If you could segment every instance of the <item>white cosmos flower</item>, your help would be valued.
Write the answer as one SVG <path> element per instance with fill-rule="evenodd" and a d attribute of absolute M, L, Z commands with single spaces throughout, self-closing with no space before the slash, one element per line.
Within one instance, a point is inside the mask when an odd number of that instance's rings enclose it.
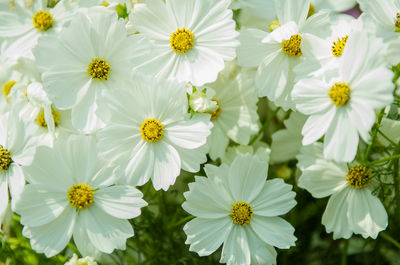
<path fill-rule="evenodd" d="M 295 244 L 294 228 L 287 222 L 279 216 L 285 214 L 296 205 L 295 196 L 291 186 L 284 183 L 282 179 L 266 180 L 268 171 L 268 163 L 248 154 L 244 156 L 237 156 L 230 167 L 224 164 L 219 167 L 207 164 L 205 170 L 207 177 L 196 176 L 195 182 L 189 184 L 189 191 L 184 193 L 186 200 L 182 206 L 185 210 L 196 217 L 184 226 L 184 230 L 187 236 L 186 244 L 190 244 L 190 250 L 196 252 L 201 256 L 206 256 L 212 254 L 223 244 L 220 262 L 230 265 L 271 264 L 276 264 L 276 253 L 274 246 L 280 248 L 289 248 Z"/>
<path fill-rule="evenodd" d="M 341 163 L 324 159 L 321 143 L 316 143 L 301 148 L 301 153 L 297 157 L 299 161 L 298 165 L 302 172 L 298 185 L 311 193 L 316 198 L 322 198 L 330 196 L 328 203 L 322 218 L 322 224 L 325 226 L 328 233 L 333 232 L 333 238 L 350 238 L 353 233 L 362 235 L 364 238 L 371 237 L 375 239 L 380 231 L 384 230 L 387 226 L 388 222 L 388 217 L 385 209 L 380 201 L 372 192 L 377 188 L 376 181 L 372 176 L 370 171 L 361 165 L 357 165 L 350 167 L 345 163 Z"/>
<path fill-rule="evenodd" d="M 266 96 L 277 105 L 281 106 L 285 109 L 294 108 L 294 105 L 291 99 L 290 94 L 294 84 L 295 76 L 293 69 L 297 64 L 311 56 L 312 47 L 311 42 L 308 38 L 314 34 L 321 33 L 321 28 L 325 29 L 329 22 L 328 16 L 328 12 L 320 12 L 307 19 L 307 16 L 310 4 L 310 0 L 275 0 L 275 6 L 278 18 L 277 25 L 278 27 L 270 33 L 256 29 L 242 29 L 239 39 L 241 43 L 237 50 L 238 54 L 238 65 L 248 67 L 258 67 L 255 81 L 259 97 Z"/>
<path fill-rule="evenodd" d="M 239 43 L 236 39 L 238 34 L 235 30 L 235 23 L 232 18 L 232 11 L 228 9 L 231 0 L 167 0 L 164 4 L 163 0 L 149 0 L 143 5 L 137 4 L 130 18 L 132 25 L 151 42 L 150 52 L 138 69 L 146 74 L 153 73 L 158 77 L 173 79 L 183 82 L 190 82 L 197 86 L 215 81 L 219 72 L 224 68 L 224 61 L 231 61 L 236 57 L 235 48 Z"/>
<path fill-rule="evenodd" d="M 364 32 L 356 32 L 349 37 L 340 61 L 337 75 L 328 80 L 310 79 L 304 79 L 297 83 L 293 89 L 292 96 L 298 110 L 302 113 L 310 116 L 307 120 L 302 130 L 303 137 L 303 145 L 307 145 L 316 141 L 324 135 L 324 154 L 327 159 L 333 159 L 339 161 L 352 161 L 356 154 L 360 136 L 367 143 L 370 138 L 369 132 L 375 120 L 375 110 L 385 107 L 393 101 L 393 92 L 394 86 L 392 82 L 393 72 L 386 68 L 381 59 L 381 44 Z"/>
<path fill-rule="evenodd" d="M 12 199 L 12 209 L 14 210 L 15 203 L 25 184 L 24 174 L 21 167 L 31 164 L 35 153 L 36 147 L 35 138 L 32 137 L 35 132 L 33 126 L 30 126 L 19 119 L 18 114 L 15 110 L 0 116 L 0 216 L 3 216 L 7 208 L 10 195 Z"/>
<path fill-rule="evenodd" d="M 64 0 L 59 1 L 54 8 L 48 8 L 47 6 L 48 0 L 43 0 L 29 1 L 31 2 L 29 6 L 26 5 L 24 0 L 16 0 L 14 1 L 4 1 L 0 6 L 0 37 L 9 39 L 12 43 L 9 49 L 12 56 L 17 58 L 21 56 L 31 58 L 33 59 L 32 48 L 36 46 L 40 36 L 47 35 L 53 35 L 60 31 L 66 21 L 68 21 L 73 13 L 70 1 Z"/>
<path fill-rule="evenodd" d="M 29 239 L 33 249 L 39 253 L 43 253 L 48 257 L 55 255 L 63 250 L 73 236 L 76 246 L 83 255 L 96 256 L 99 252 L 110 253 L 115 249 L 125 249 L 126 239 L 134 235 L 133 230 L 128 220 L 140 215 L 140 208 L 148 204 L 142 200 L 142 193 L 134 187 L 128 186 L 114 186 L 116 179 L 113 167 L 105 161 L 99 160 L 94 137 L 82 136 L 70 136 L 69 138 L 56 141 L 53 148 L 42 146 L 38 148 L 32 165 L 24 168 L 28 184 L 23 191 L 15 209 L 21 216 L 21 222 L 24 226 L 23 235 Z"/>
<path fill-rule="evenodd" d="M 168 190 L 169 186 L 174 184 L 176 178 L 180 173 L 181 168 L 187 171 L 196 172 L 200 170 L 200 164 L 206 162 L 206 139 L 213 125 L 209 120 L 209 115 L 196 115 L 190 119 L 188 111 L 188 102 L 186 94 L 185 85 L 164 80 L 159 80 L 147 78 L 138 78 L 117 91 L 111 91 L 101 104 L 103 107 L 99 109 L 99 116 L 105 117 L 106 127 L 98 132 L 99 146 L 103 156 L 111 159 L 120 165 L 126 178 L 119 180 L 130 185 L 143 185 L 151 179 L 155 190 L 161 189 Z"/>
<path fill-rule="evenodd" d="M 40 39 L 34 50 L 37 66 L 42 73 L 43 87 L 56 108 L 63 110 L 72 109 L 71 115 L 72 123 L 77 129 L 90 132 L 102 126 L 102 122 L 95 114 L 98 99 L 102 97 L 103 93 L 108 90 L 115 90 L 124 84 L 124 80 L 128 79 L 136 57 L 142 53 L 138 36 L 127 37 L 124 20 L 118 20 L 116 13 L 107 11 L 104 7 L 84 9 L 73 17 L 70 25 L 66 27 L 56 36 L 47 36 Z"/>
<path fill-rule="evenodd" d="M 42 83 L 38 82 L 31 82 L 26 89 L 26 96 L 19 103 L 21 106 L 20 117 L 29 123 L 33 123 L 37 127 L 36 134 L 39 138 L 38 141 L 42 144 L 52 146 L 54 139 L 59 135 L 60 131 L 77 133 L 74 129 L 70 121 L 71 117 L 70 111 L 63 111 L 56 109 L 43 89 Z"/>
<path fill-rule="evenodd" d="M 259 118 L 257 112 L 257 106 L 258 98 L 255 90 L 253 81 L 254 73 L 251 71 L 242 70 L 234 64 L 232 70 L 229 63 L 223 72 L 221 72 L 216 82 L 208 86 L 213 89 L 208 91 L 213 100 L 217 102 L 218 108 L 216 111 L 212 112 L 211 119 L 214 125 L 210 135 L 207 140 L 207 145 L 209 148 L 210 157 L 214 160 L 218 158 L 222 158 L 228 145 L 230 140 L 245 146 L 250 142 L 250 137 L 258 132 L 259 128 Z"/>

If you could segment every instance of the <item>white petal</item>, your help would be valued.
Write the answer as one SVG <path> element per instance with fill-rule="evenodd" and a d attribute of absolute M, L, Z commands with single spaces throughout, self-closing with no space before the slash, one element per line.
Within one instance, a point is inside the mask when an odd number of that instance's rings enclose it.
<path fill-rule="evenodd" d="M 59 217 L 52 222 L 48 224 L 42 226 L 36 227 L 31 227 L 25 226 L 23 230 L 23 235 L 31 240 L 30 242 L 32 249 L 39 253 L 44 253 L 46 257 L 50 257 L 55 255 L 62 251 L 66 246 L 70 240 L 74 228 L 75 222 L 76 212 L 74 207 L 68 207 Z"/>
<path fill-rule="evenodd" d="M 326 208 L 322 217 L 322 223 L 326 228 L 327 233 L 333 232 L 333 239 L 343 238 L 347 239 L 351 237 L 352 233 L 353 233 L 351 224 L 348 221 L 349 204 L 351 199 L 348 195 L 351 188 L 347 187 L 339 192 L 333 194 L 329 200 Z"/>
<path fill-rule="evenodd" d="M 249 225 L 260 238 L 265 242 L 273 246 L 280 248 L 287 249 L 294 245 L 297 238 L 293 235 L 295 230 L 290 224 L 283 219 L 279 217 L 266 217 L 262 216 L 254 215 L 251 220 Z"/>
<path fill-rule="evenodd" d="M 88 236 L 92 244 L 99 250 L 105 253 L 110 254 L 115 248 L 124 250 L 126 247 L 126 240 L 134 235 L 133 230 L 129 222 L 126 220 L 119 219 L 107 214 L 102 210 L 95 205 L 91 205 L 86 211 L 81 211 L 79 217 L 84 219 L 84 224 L 87 231 Z"/>
<path fill-rule="evenodd" d="M 274 265 L 276 264 L 276 260 L 277 254 L 274 247 L 268 244 L 261 240 L 259 236 L 251 229 L 245 229 L 249 245 L 249 248 L 251 252 L 251 264 L 254 265 L 262 265 L 269 264 Z"/>
<path fill-rule="evenodd" d="M 237 156 L 233 162 L 230 168 L 229 173 L 230 177 L 229 180 L 229 184 L 232 195 L 236 201 L 244 201 L 250 203 L 254 200 L 263 188 L 268 174 L 268 164 L 264 161 L 260 161 L 257 157 L 247 154 L 243 156 Z"/>
<path fill-rule="evenodd" d="M 108 214 L 113 216 L 117 218 L 126 219 L 130 219 L 139 216 L 141 212 L 140 208 L 145 206 L 148 204 L 142 199 L 143 195 L 138 189 L 128 186 L 112 186 L 110 187 L 102 188 L 95 192 L 94 203 L 101 209 Z"/>
<path fill-rule="evenodd" d="M 220 263 L 227 263 L 228 265 L 241 264 L 250 265 L 250 251 L 246 234 L 244 228 L 239 225 L 234 225 L 231 231 L 225 241 L 223 247 L 221 255 Z"/>
<path fill-rule="evenodd" d="M 62 214 L 68 205 L 67 192 L 68 191 L 60 192 L 48 190 L 48 186 L 33 185 L 31 184 L 25 187 L 21 197 L 16 204 L 15 209 L 21 216 L 21 224 L 32 227 L 42 226 L 52 222 Z"/>
<path fill-rule="evenodd" d="M 170 186 L 174 184 L 176 179 L 180 173 L 181 167 L 181 161 L 178 152 L 172 146 L 161 141 L 153 146 L 154 158 L 154 172 L 151 178 L 155 189 L 158 190 L 162 189 L 166 191 Z"/>
<path fill-rule="evenodd" d="M 241 44 L 237 49 L 238 59 L 238 65 L 246 67 L 257 67 L 261 62 L 266 55 L 270 53 L 270 45 L 260 42 L 265 38 L 267 34 L 266 32 L 256 29 L 242 29 L 240 32 L 239 40 Z"/>
<path fill-rule="evenodd" d="M 228 217 L 223 218 L 215 219 L 208 219 L 196 218 L 187 223 L 186 224 L 183 229 L 187 236 L 186 244 L 190 244 L 189 250 L 196 252 L 201 256 L 207 256 L 211 254 L 217 250 L 224 241 L 231 229 L 233 225 L 232 220 Z"/>
<path fill-rule="evenodd" d="M 371 189 L 365 188 L 360 190 L 352 189 L 353 196 L 351 201 L 349 203 L 349 210 L 348 214 L 349 218 L 349 222 L 351 223 L 355 233 L 360 234 L 365 238 L 370 237 L 375 239 L 380 231 L 385 230 L 388 224 L 388 216 L 384 207 L 379 199 L 375 196 L 371 194 Z"/>
<path fill-rule="evenodd" d="M 285 214 L 294 207 L 297 203 L 294 199 L 296 194 L 292 190 L 292 186 L 284 183 L 282 179 L 274 179 L 272 180 L 268 180 L 259 194 L 253 201 L 251 204 L 253 209 L 254 214 L 258 215 L 267 216 L 276 216 Z"/>
<path fill-rule="evenodd" d="M 292 98 L 296 104 L 296 108 L 301 112 L 307 115 L 314 114 L 325 111 L 330 108 L 333 104 L 328 95 L 329 91 L 327 85 L 323 82 L 319 80 L 315 79 L 303 79 L 296 84 L 293 89 L 292 94 Z"/>
<path fill-rule="evenodd" d="M 275 0 L 275 8 L 277 12 L 277 16 L 280 23 L 283 24 L 292 21 L 296 22 L 299 25 L 303 23 L 306 20 L 307 16 L 310 6 L 310 0 L 299 0 L 295 1 L 287 0 Z"/>
<path fill-rule="evenodd" d="M 302 130 L 302 134 L 304 135 L 302 142 L 303 145 L 308 145 L 319 140 L 326 133 L 332 122 L 334 118 L 336 113 L 336 109 L 335 106 L 333 106 L 325 112 L 315 114 L 309 117 L 305 123 Z"/>
<path fill-rule="evenodd" d="M 206 143 L 206 138 L 210 135 L 211 131 L 210 131 L 213 126 L 208 117 L 204 115 L 194 115 L 191 120 L 187 120 L 180 122 L 174 123 L 165 128 L 165 134 L 164 136 L 168 142 L 174 145 L 187 149 L 193 149 L 198 148 Z"/>

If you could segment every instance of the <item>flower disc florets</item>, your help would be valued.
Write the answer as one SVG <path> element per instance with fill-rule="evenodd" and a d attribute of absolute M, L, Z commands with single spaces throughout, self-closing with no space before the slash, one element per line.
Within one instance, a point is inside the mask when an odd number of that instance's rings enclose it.
<path fill-rule="evenodd" d="M 87 72 L 90 77 L 94 79 L 96 79 L 100 81 L 107 80 L 108 77 L 111 71 L 110 66 L 106 60 L 99 58 L 94 58 L 88 66 Z"/>
<path fill-rule="evenodd" d="M 54 21 L 52 16 L 50 12 L 42 10 L 40 10 L 34 14 L 32 18 L 34 27 L 38 29 L 38 30 L 45 31 L 49 29 L 53 24 Z"/>
<path fill-rule="evenodd" d="M 347 174 L 347 181 L 348 185 L 354 188 L 358 189 L 363 188 L 369 185 L 370 184 L 371 172 L 367 170 L 368 169 L 364 166 L 360 165 L 355 167 L 350 168 Z"/>
<path fill-rule="evenodd" d="M 253 211 L 251 205 L 246 202 L 240 201 L 239 201 L 232 205 L 232 209 L 230 215 L 230 216 L 235 224 L 239 224 L 242 226 L 249 224 L 251 220 L 253 215 Z"/>
<path fill-rule="evenodd" d="M 47 123 L 44 116 L 44 110 L 42 109 L 39 113 L 37 117 L 37 124 L 42 127 L 47 127 Z M 52 114 L 55 126 L 59 126 L 57 125 L 59 124 L 61 115 L 60 114 L 57 110 L 52 109 Z"/>
<path fill-rule="evenodd" d="M 302 55 L 301 46 L 301 41 L 302 39 L 300 35 L 298 34 L 294 35 L 292 35 L 289 40 L 286 40 L 281 43 L 283 52 L 289 56 L 296 57 L 298 57 Z"/>
<path fill-rule="evenodd" d="M 94 192 L 92 188 L 89 185 L 85 184 L 74 184 L 68 191 L 67 197 L 68 197 L 70 205 L 75 207 L 79 210 L 88 208 L 93 202 L 94 198 Z"/>
<path fill-rule="evenodd" d="M 190 30 L 184 28 L 180 29 L 179 29 L 170 35 L 170 45 L 175 52 L 176 53 L 185 53 L 193 47 L 194 41 L 194 35 Z"/>
<path fill-rule="evenodd" d="M 4 171 L 8 170 L 8 168 L 12 161 L 11 157 L 10 152 L 1 145 L 0 146 L 0 171 Z"/>
<path fill-rule="evenodd" d="M 348 35 L 344 36 L 346 37 L 338 38 L 336 42 L 333 42 L 332 49 L 332 54 L 336 57 L 340 57 L 342 54 L 346 44 L 348 37 Z"/>
<path fill-rule="evenodd" d="M 160 141 L 163 137 L 164 133 L 163 126 L 163 124 L 157 120 L 153 118 L 149 119 L 146 119 L 141 126 L 141 130 L 142 138 L 143 139 L 148 142 L 152 143 Z"/>
<path fill-rule="evenodd" d="M 400 32 L 400 12 L 398 13 L 397 14 L 395 25 L 395 30 L 396 32 Z"/>
<path fill-rule="evenodd" d="M 350 97 L 350 89 L 349 85 L 344 82 L 336 82 L 329 90 L 328 96 L 330 97 L 334 105 L 338 106 L 342 106 L 346 104 L 349 101 Z"/>

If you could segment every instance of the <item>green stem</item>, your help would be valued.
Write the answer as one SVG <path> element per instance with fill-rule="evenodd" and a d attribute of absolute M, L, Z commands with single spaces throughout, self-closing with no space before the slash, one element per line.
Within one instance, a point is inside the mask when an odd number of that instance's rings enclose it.
<path fill-rule="evenodd" d="M 395 146 L 398 144 L 396 143 L 385 134 L 379 129 L 378 130 L 379 135 L 380 134 L 388 141 L 393 145 Z"/>
<path fill-rule="evenodd" d="M 393 167 L 394 171 L 393 174 L 395 189 L 395 202 L 396 200 L 395 209 L 395 222 L 398 224 L 396 225 L 400 225 L 400 188 L 399 169 L 399 158 L 393 160 Z M 400 154 L 400 141 L 398 146 L 397 144 L 395 151 L 395 154 L 398 155 Z"/>
<path fill-rule="evenodd" d="M 387 241 L 391 243 L 395 246 L 400 249 L 400 243 L 396 240 L 393 238 L 388 234 L 384 232 L 380 232 L 380 236 Z"/>
<path fill-rule="evenodd" d="M 364 156 L 364 160 L 365 162 L 367 161 L 370 154 L 372 150 L 372 148 L 375 142 L 380 124 L 385 113 L 385 109 L 382 109 L 378 116 L 378 120 L 375 124 L 372 131 L 371 143 L 369 144 L 366 152 Z"/>
<path fill-rule="evenodd" d="M 395 159 L 399 159 L 400 158 L 400 154 L 395 154 L 397 155 L 394 155 L 378 160 L 373 161 L 365 164 L 368 166 L 375 165 L 380 163 L 390 161 Z"/>
<path fill-rule="evenodd" d="M 258 132 L 257 135 L 254 136 L 249 143 L 249 145 L 251 145 L 259 138 L 262 133 L 263 135 L 263 133 L 265 129 L 275 117 L 277 114 L 281 109 L 281 107 L 277 107 L 275 110 L 264 123 L 263 125 Z"/>
<path fill-rule="evenodd" d="M 347 265 L 347 257 L 349 242 L 350 241 L 346 240 L 345 239 L 344 244 L 342 251 L 341 260 L 341 265 Z"/>
<path fill-rule="evenodd" d="M 173 225 L 173 228 L 180 226 L 180 225 L 189 221 L 194 218 L 196 217 L 194 216 L 190 216 L 192 215 L 188 216 L 182 219 Z"/>

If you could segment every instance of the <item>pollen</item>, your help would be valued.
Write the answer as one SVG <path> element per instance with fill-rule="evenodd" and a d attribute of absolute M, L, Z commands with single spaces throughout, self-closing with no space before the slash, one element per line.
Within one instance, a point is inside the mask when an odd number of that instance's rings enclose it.
<path fill-rule="evenodd" d="M 348 39 L 348 35 L 345 36 L 340 38 L 340 36 L 335 43 L 335 41 L 334 40 L 332 47 L 332 54 L 337 57 L 340 57 L 342 54 Z"/>
<path fill-rule="evenodd" d="M 85 184 L 74 184 L 68 191 L 67 197 L 68 197 L 70 205 L 77 208 L 79 210 L 88 208 L 93 202 L 94 198 L 94 192 L 92 188 L 89 185 Z"/>
<path fill-rule="evenodd" d="M 346 104 L 349 101 L 350 97 L 350 93 L 351 89 L 348 84 L 347 84 L 343 82 L 336 82 L 329 90 L 328 96 L 330 97 L 334 105 L 338 106 L 342 106 Z"/>
<path fill-rule="evenodd" d="M 396 32 L 400 32 L 400 12 L 398 13 L 397 13 L 395 25 L 395 30 Z"/>
<path fill-rule="evenodd" d="M 1 145 L 0 146 L 0 171 L 5 172 L 3 171 L 7 171 L 9 166 L 12 162 L 11 156 L 9 151 L 6 149 Z"/>
<path fill-rule="evenodd" d="M 193 47 L 194 43 L 194 35 L 190 30 L 184 28 L 180 29 L 179 29 L 170 35 L 170 45 L 176 54 L 177 53 L 183 53 L 183 54 L 190 50 Z"/>
<path fill-rule="evenodd" d="M 157 120 L 153 118 L 149 119 L 146 119 L 141 126 L 141 129 L 142 139 L 150 143 L 158 142 L 159 141 L 163 138 L 164 134 L 163 124 Z"/>
<path fill-rule="evenodd" d="M 277 20 L 275 20 L 271 22 L 269 26 L 269 28 L 271 32 L 280 27 L 281 26 L 279 21 Z"/>
<path fill-rule="evenodd" d="M 42 109 L 39 113 L 37 117 L 37 124 L 42 127 L 47 127 L 47 123 L 44 116 L 44 110 Z M 55 126 L 58 126 L 59 124 L 61 115 L 60 114 L 57 110 L 53 109 L 52 110 L 52 114 Z"/>
<path fill-rule="evenodd" d="M 107 80 L 109 75 L 111 71 L 110 66 L 106 60 L 99 58 L 94 58 L 88 66 L 87 72 L 90 77 L 99 81 Z"/>
<path fill-rule="evenodd" d="M 219 101 L 217 100 L 219 99 L 212 99 L 212 101 L 215 101 L 218 107 L 217 110 L 216 110 L 211 113 L 211 117 L 210 120 L 214 120 L 218 118 L 221 112 L 221 106 Z"/>
<path fill-rule="evenodd" d="M 232 205 L 232 209 L 230 215 L 233 221 L 233 223 L 238 224 L 242 226 L 249 224 L 253 215 L 253 211 L 251 205 L 246 202 L 241 201 L 237 201 Z"/>
<path fill-rule="evenodd" d="M 366 187 L 370 184 L 371 176 L 371 172 L 367 170 L 365 166 L 360 165 L 355 167 L 350 168 L 347 174 L 347 184 L 352 187 L 358 189 L 360 189 Z"/>
<path fill-rule="evenodd" d="M 41 10 L 34 14 L 32 18 L 34 27 L 42 31 L 46 31 L 51 27 L 52 27 L 54 21 L 52 16 L 50 12 Z"/>
<path fill-rule="evenodd" d="M 296 57 L 298 57 L 302 55 L 301 46 L 301 36 L 297 34 L 296 35 L 292 35 L 289 40 L 286 40 L 281 43 L 282 47 L 282 51 L 289 56 Z"/>
<path fill-rule="evenodd" d="M 16 83 L 16 81 L 12 80 L 11 81 L 5 82 L 3 86 L 2 91 L 4 97 L 7 98 L 10 93 L 12 88 Z"/>

